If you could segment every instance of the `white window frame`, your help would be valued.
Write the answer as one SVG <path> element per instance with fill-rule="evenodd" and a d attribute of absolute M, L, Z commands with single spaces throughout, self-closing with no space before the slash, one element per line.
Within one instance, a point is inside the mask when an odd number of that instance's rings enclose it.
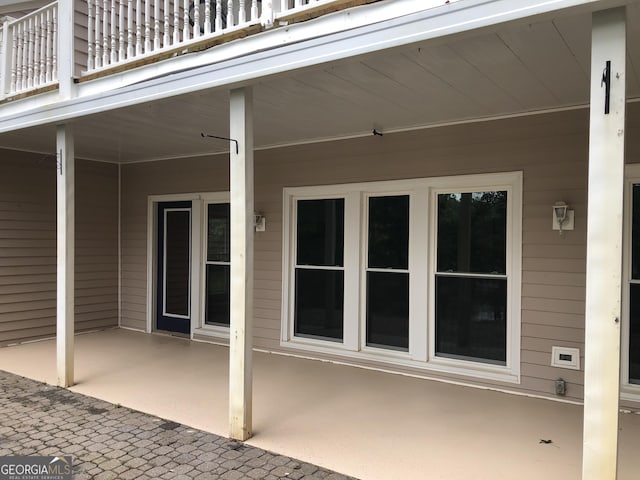
<path fill-rule="evenodd" d="M 413 192 L 409 190 L 368 191 L 362 191 L 362 224 L 361 228 L 362 244 L 360 251 L 360 277 L 362 282 L 360 300 L 361 317 L 360 340 L 361 350 L 366 353 L 382 355 L 404 359 L 410 359 L 413 352 L 411 342 L 411 324 L 415 317 L 411 312 L 412 285 L 413 277 L 412 272 L 418 270 L 419 266 L 412 263 L 412 255 L 411 245 L 416 242 L 412 240 L 412 214 L 415 210 L 413 203 Z M 408 251 L 409 255 L 408 268 L 404 272 L 409 274 L 409 347 L 407 351 L 379 346 L 367 345 L 367 271 L 374 271 L 384 272 L 388 269 L 368 268 L 369 198 L 374 197 L 388 197 L 390 196 L 409 196 L 409 240 Z M 395 269 L 391 269 L 387 271 L 399 273 L 404 271 Z"/>
<path fill-rule="evenodd" d="M 429 353 L 430 363 L 434 368 L 448 373 L 458 368 L 462 363 L 467 364 L 466 368 L 485 372 L 491 377 L 505 371 L 519 370 L 520 356 L 521 271 L 522 219 L 522 176 L 510 180 L 506 174 L 499 175 L 467 176 L 463 178 L 449 177 L 443 180 L 438 187 L 431 189 L 430 216 L 430 248 L 429 277 L 431 281 L 429 292 L 429 308 L 430 312 L 429 333 Z M 506 366 L 482 362 L 437 356 L 435 345 L 435 278 L 437 271 L 437 198 L 438 194 L 478 192 L 481 191 L 507 191 L 506 262 L 506 274 L 494 278 L 507 278 L 507 286 Z M 467 274 L 467 278 L 475 275 Z M 518 321 L 514 322 L 515 317 Z"/>
<path fill-rule="evenodd" d="M 283 282 L 281 332 L 281 347 L 347 358 L 422 369 L 440 373 L 454 374 L 511 383 L 520 383 L 521 288 L 522 252 L 522 172 L 499 173 L 320 186 L 284 188 L 283 193 Z M 436 196 L 438 192 L 469 191 L 508 191 L 507 218 L 507 351 L 506 366 L 435 356 L 435 315 L 433 279 L 435 274 L 435 242 Z M 294 280 L 296 232 L 296 204 L 298 200 L 345 198 L 345 229 L 344 262 L 345 279 L 344 306 L 344 341 L 340 343 L 293 336 L 293 325 L 295 290 Z M 409 283 L 409 352 L 366 346 L 366 300 L 367 206 L 369 196 L 410 195 Z"/>
<path fill-rule="evenodd" d="M 201 198 L 202 202 L 202 237 L 201 241 L 202 249 L 201 254 L 202 262 L 201 283 L 202 289 L 201 296 L 199 321 L 196 333 L 218 337 L 225 339 L 229 339 L 229 327 L 221 325 L 211 325 L 205 323 L 206 301 L 206 267 L 208 264 L 225 265 L 230 265 L 230 262 L 210 262 L 207 260 L 208 230 L 208 206 L 211 204 L 225 204 L 230 203 L 230 196 L 228 192 L 222 192 L 220 193 L 213 193 L 205 195 Z"/>
<path fill-rule="evenodd" d="M 640 183 L 640 164 L 625 165 L 624 201 L 623 222 L 623 235 L 622 296 L 621 314 L 622 312 L 621 333 L 620 398 L 624 400 L 635 401 L 640 401 L 640 385 L 629 383 L 629 356 L 630 338 L 629 311 L 631 268 L 632 257 L 631 252 L 632 243 L 633 183 Z"/>

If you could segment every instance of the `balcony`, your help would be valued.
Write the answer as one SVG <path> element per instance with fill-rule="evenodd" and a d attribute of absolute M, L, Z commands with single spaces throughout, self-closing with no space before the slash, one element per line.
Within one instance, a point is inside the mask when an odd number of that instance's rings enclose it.
<path fill-rule="evenodd" d="M 94 0 L 76 2 L 73 23 L 74 47 L 74 76 L 77 82 L 89 80 L 196 51 L 201 51 L 216 45 L 254 34 L 278 25 L 282 26 L 345 8 L 372 2 L 374 0 L 358 0 L 346 2 L 342 0 Z M 67 28 L 59 13 L 57 1 L 19 18 L 6 20 L 0 30 L 0 100 L 15 99 L 57 88 L 59 63 L 59 34 Z"/>

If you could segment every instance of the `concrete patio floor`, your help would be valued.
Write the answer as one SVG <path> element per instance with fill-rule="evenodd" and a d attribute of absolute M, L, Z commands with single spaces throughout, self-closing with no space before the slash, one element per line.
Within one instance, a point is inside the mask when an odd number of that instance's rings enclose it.
<path fill-rule="evenodd" d="M 254 356 L 254 436 L 248 444 L 323 466 L 341 473 L 368 480 L 413 479 L 480 480 L 517 479 L 579 479 L 581 466 L 582 406 L 507 394 L 316 361 L 257 352 Z M 76 384 L 71 390 L 221 435 L 227 436 L 228 348 L 178 338 L 113 329 L 76 336 Z M 47 340 L 0 349 L 0 369 L 55 385 L 55 340 Z M 640 414 L 620 414 L 619 480 L 637 479 L 640 469 Z M 550 444 L 540 443 L 540 439 L 553 440 Z"/>

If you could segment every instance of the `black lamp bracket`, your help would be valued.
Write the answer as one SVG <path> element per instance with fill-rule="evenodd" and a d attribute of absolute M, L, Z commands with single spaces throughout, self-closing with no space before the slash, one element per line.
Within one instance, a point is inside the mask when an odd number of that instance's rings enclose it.
<path fill-rule="evenodd" d="M 233 142 L 235 142 L 236 150 L 236 154 L 239 154 L 239 144 L 238 140 L 237 140 L 230 138 L 219 136 L 211 135 L 203 133 L 200 135 L 204 138 L 212 138 L 221 140 L 225 140 Z"/>
<path fill-rule="evenodd" d="M 605 67 L 603 71 L 601 82 L 601 88 L 604 84 L 605 88 L 605 99 L 604 114 L 610 114 L 610 98 L 611 76 L 611 61 L 607 59 Z"/>

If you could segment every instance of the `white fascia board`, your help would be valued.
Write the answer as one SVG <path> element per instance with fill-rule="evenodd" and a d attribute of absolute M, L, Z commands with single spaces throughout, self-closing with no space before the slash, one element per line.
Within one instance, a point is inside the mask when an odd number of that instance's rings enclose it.
<path fill-rule="evenodd" d="M 46 124 L 60 123 L 84 116 L 198 91 L 221 87 L 229 89 L 247 85 L 274 75 L 378 51 L 455 34 L 574 7 L 585 6 L 591 9 L 608 7 L 621 3 L 617 0 L 534 0 L 462 0 L 455 3 L 384 21 L 265 50 L 264 42 L 268 35 L 279 34 L 278 30 L 261 34 L 242 41 L 253 41 L 260 45 L 260 50 L 213 64 L 193 67 L 178 71 L 161 73 L 161 77 L 111 90 L 77 97 L 73 99 L 42 107 L 35 111 L 22 112 L 0 117 L 0 133 Z M 283 28 L 283 35 L 291 35 L 297 27 L 305 28 L 306 23 Z"/>

